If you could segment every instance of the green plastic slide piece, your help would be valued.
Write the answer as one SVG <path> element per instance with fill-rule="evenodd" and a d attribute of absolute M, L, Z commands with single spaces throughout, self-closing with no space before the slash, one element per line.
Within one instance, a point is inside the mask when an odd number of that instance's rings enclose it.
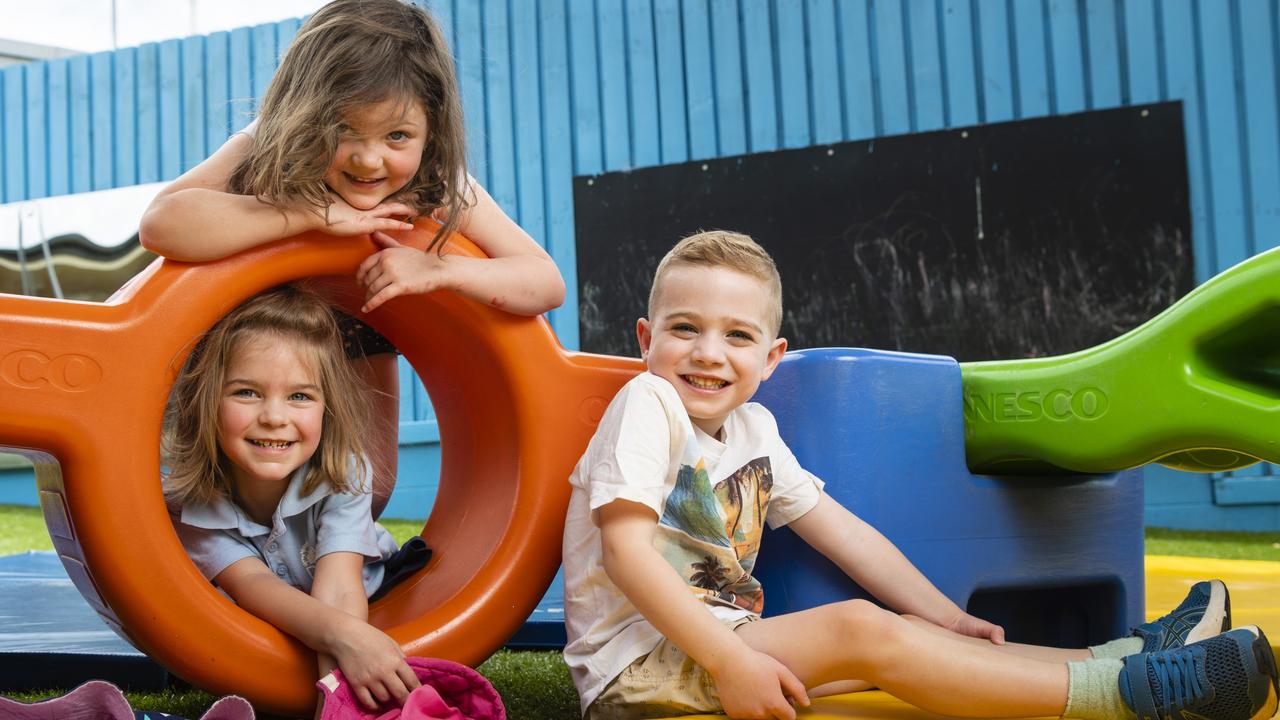
<path fill-rule="evenodd" d="M 1143 325 L 1107 343 L 1072 354 L 1048 358 L 961 364 L 967 458 L 971 471 L 988 474 L 1105 473 L 1140 466 L 1154 461 L 1183 471 L 1214 472 L 1239 468 L 1261 461 L 1280 462 L 1280 251 L 1279 247 L 1249 259 L 1219 274 Z"/>

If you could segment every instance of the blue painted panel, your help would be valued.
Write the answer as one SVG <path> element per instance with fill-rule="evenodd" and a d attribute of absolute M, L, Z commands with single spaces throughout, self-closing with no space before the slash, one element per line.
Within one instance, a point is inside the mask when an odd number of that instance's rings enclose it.
<path fill-rule="evenodd" d="M 810 142 L 809 100 L 807 91 L 808 71 L 806 66 L 804 10 L 802 0 L 776 0 L 774 17 L 777 43 L 775 47 L 778 81 L 783 149 L 808 146 Z"/>
<path fill-rule="evenodd" d="M 868 19 L 868 9 L 865 2 L 848 2 L 837 5 L 841 33 L 841 59 L 843 74 L 843 88 L 844 112 L 847 124 L 845 140 L 872 138 L 879 134 L 878 125 L 879 112 L 876 94 L 876 82 L 873 72 L 873 50 Z M 946 114 L 945 91 L 944 86 L 943 103 L 944 124 Z M 945 65 L 942 69 L 945 77 L 946 70 Z"/>
<path fill-rule="evenodd" d="M 624 10 L 621 0 L 597 0 L 596 13 L 597 50 L 599 59 L 600 89 L 604 151 L 604 167 L 606 171 L 626 169 L 632 167 L 631 152 L 631 131 L 629 114 L 626 30 L 624 20 Z"/>
<path fill-rule="evenodd" d="M 103 52 L 90 55 L 90 117 L 92 153 L 92 186 L 94 190 L 108 189 L 116 186 L 114 179 L 113 107 L 114 95 L 112 90 L 113 74 L 112 62 L 114 53 Z"/>
<path fill-rule="evenodd" d="M 626 14 L 626 40 L 629 89 L 631 144 L 631 164 L 636 167 L 661 165 L 662 153 L 660 131 L 657 62 L 655 51 L 655 34 L 652 0 L 627 0 L 624 5 Z"/>
<path fill-rule="evenodd" d="M 572 124 L 574 131 L 574 174 L 595 174 L 603 171 L 603 140 L 602 136 L 598 57 L 595 30 L 594 4 L 586 0 L 568 0 L 569 59 L 571 64 L 572 91 L 571 108 L 573 113 Z"/>
<path fill-rule="evenodd" d="M 717 156 L 715 91 L 712 65 L 709 18 L 709 10 L 706 3 L 684 3 L 682 16 L 683 30 L 683 47 L 690 154 L 690 159 L 703 159 Z"/>
<path fill-rule="evenodd" d="M 231 111 L 232 103 L 229 50 L 230 38 L 229 33 L 220 32 L 209 35 L 206 40 L 205 59 L 205 85 L 204 89 L 205 135 L 203 140 L 204 156 L 195 160 L 197 164 L 223 144 L 232 131 Z"/>
<path fill-rule="evenodd" d="M 157 182 L 162 178 L 160 145 L 160 79 L 159 46 L 151 42 L 139 47 L 137 53 L 136 84 L 137 100 L 137 179 L 139 183 Z"/>
<path fill-rule="evenodd" d="M 24 95 L 24 69 L 20 66 L 12 66 L 0 71 L 0 82 L 3 86 L 0 93 L 0 108 L 3 112 L 3 146 L 0 150 L 0 161 L 3 165 L 3 172 L 0 178 L 0 197 L 4 197 L 4 202 L 12 202 L 26 198 L 25 167 L 27 161 L 25 155 L 24 121 L 25 113 L 21 112 Z"/>
<path fill-rule="evenodd" d="M 483 29 L 480 3 L 462 3 L 454 17 L 456 26 L 456 43 L 454 47 L 467 136 L 470 141 L 468 149 L 468 163 L 473 174 L 482 185 L 489 186 L 487 148 L 484 140 L 487 130 L 485 126 Z"/>
<path fill-rule="evenodd" d="M 578 348 L 578 333 L 576 259 L 574 243 L 574 217 L 571 179 L 574 172 L 574 137 L 572 127 L 569 46 L 566 0 L 548 0 L 538 4 L 539 26 L 542 30 L 540 75 L 544 116 L 543 137 L 543 165 L 547 230 L 546 244 L 548 252 L 561 270 L 566 284 L 566 299 L 561 309 L 551 312 L 551 323 L 562 343 L 569 348 Z"/>
<path fill-rule="evenodd" d="M 92 191 L 93 166 L 91 93 L 90 80 L 89 55 L 69 57 L 70 91 L 69 105 L 70 123 L 70 192 L 76 193 Z"/>
<path fill-rule="evenodd" d="M 159 74 L 159 151 L 161 179 L 172 179 L 182 173 L 182 159 L 181 146 L 183 135 L 182 81 L 181 46 L 177 39 L 161 43 L 158 50 Z"/>
<path fill-rule="evenodd" d="M 1240 44 L 1245 130 L 1251 205 L 1247 210 L 1251 219 L 1253 237 L 1247 250 L 1250 255 L 1280 245 L 1280 145 L 1277 130 L 1280 126 L 1280 119 L 1277 115 L 1276 30 L 1273 24 L 1274 3 L 1263 0 L 1243 0 L 1240 5 Z"/>
<path fill-rule="evenodd" d="M 263 97 L 279 62 L 280 52 L 277 41 L 275 25 L 265 24 L 252 28 L 252 54 L 251 58 L 252 70 L 252 95 L 256 100 Z"/>
<path fill-rule="evenodd" d="M 230 32 L 227 62 L 228 86 L 229 95 L 227 136 L 245 126 L 252 116 L 253 84 L 253 36 L 250 28 L 240 28 Z M 210 146 L 211 152 L 220 146 L 225 137 Z"/>
<path fill-rule="evenodd" d="M 773 55 L 772 49 L 769 53 L 753 51 L 743 53 L 743 81 L 745 88 L 747 136 L 747 152 L 766 152 L 779 148 L 777 92 L 775 85 Z M 768 0 L 743 0 L 740 4 L 742 43 L 747 48 L 774 48 L 771 10 Z"/>
<path fill-rule="evenodd" d="M 937 12 L 938 6 L 935 0 L 911 0 L 906 12 L 909 35 L 910 55 L 908 59 L 911 74 L 912 98 L 914 110 L 914 126 L 916 131 L 927 131 L 940 129 L 946 126 L 944 75 L 941 65 L 941 51 L 940 46 L 941 28 Z"/>
<path fill-rule="evenodd" d="M 905 54 L 906 39 L 903 14 L 905 7 L 899 3 L 873 3 L 874 15 L 872 29 L 874 35 L 873 46 L 877 50 L 874 60 L 878 73 L 880 132 L 887 135 L 904 134 L 912 131 L 911 94 Z"/>
<path fill-rule="evenodd" d="M 518 204 L 517 221 L 532 237 L 545 247 L 548 240 L 547 235 L 543 167 L 543 149 L 542 134 L 543 122 L 542 95 L 538 72 L 537 8 L 525 2 L 512 5 L 513 110 L 516 158 L 512 169 L 516 176 Z"/>
<path fill-rule="evenodd" d="M 1019 116 L 1025 118 L 1049 115 L 1052 111 L 1052 87 L 1049 68 L 1049 49 L 1047 41 L 1047 27 L 1042 5 L 1038 3 L 1012 3 L 1014 33 L 1016 43 L 1017 93 Z"/>
<path fill-rule="evenodd" d="M 487 145 L 488 172 L 485 187 L 504 210 L 513 217 L 518 213 L 515 174 L 514 124 L 510 54 L 507 30 L 506 0 L 488 0 L 483 7 L 483 44 L 485 134 L 482 141 Z"/>
<path fill-rule="evenodd" d="M 1089 74 L 1093 109 L 1110 108 L 1120 105 L 1125 94 L 1122 87 L 1123 77 L 1120 64 L 1121 59 L 1119 30 L 1117 20 L 1119 9 L 1116 0 L 1089 0 L 1085 5 Z"/>
<path fill-rule="evenodd" d="M 48 88 L 47 96 L 49 109 L 48 152 L 48 179 L 50 196 L 70 193 L 70 162 L 69 63 L 63 59 L 49 61 L 47 70 Z"/>
<path fill-rule="evenodd" d="M 1212 182 L 1208 169 L 1204 117 L 1197 78 L 1196 53 L 1187 51 L 1198 46 L 1191 0 L 1167 0 L 1162 4 L 1163 56 L 1167 91 L 1169 99 L 1181 99 L 1184 104 L 1184 122 L 1186 137 L 1188 172 L 1191 177 L 1200 178 L 1201 182 L 1193 183 L 1190 189 L 1190 206 L 1193 240 L 1193 258 L 1198 283 L 1206 280 L 1212 275 L 1213 238 L 1212 211 L 1210 189 Z"/>
<path fill-rule="evenodd" d="M 205 96 L 205 77 L 207 70 L 204 60 L 205 38 L 198 36 L 185 38 L 181 42 L 181 105 L 183 116 L 180 165 L 183 172 L 193 167 L 209 155 L 204 134 L 207 123 Z"/>
<path fill-rule="evenodd" d="M 745 88 L 741 58 L 742 52 L 737 2 L 733 0 L 713 0 L 711 7 L 711 42 L 715 96 L 714 110 L 717 120 L 718 156 L 744 154 L 747 149 L 747 138 Z"/>
<path fill-rule="evenodd" d="M 943 31 L 942 35 L 944 63 L 946 79 L 948 126 L 953 127 L 977 124 L 980 118 L 976 60 L 977 52 L 973 36 L 972 9 L 969 0 L 943 0 Z"/>
<path fill-rule="evenodd" d="M 837 36 L 838 26 L 836 14 L 836 4 L 831 0 L 810 0 L 804 12 L 809 24 L 809 93 L 813 101 L 813 142 L 823 145 L 844 140 L 845 132 L 844 101 L 841 96 L 840 67 L 840 41 Z"/>
<path fill-rule="evenodd" d="M 1017 115 L 1013 58 L 1010 46 L 1010 20 L 1005 3 L 983 2 L 976 5 L 979 23 L 980 65 L 983 83 L 982 90 L 984 122 L 1000 122 L 1014 119 Z"/>
<path fill-rule="evenodd" d="M 281 21 L 275 25 L 276 33 L 277 52 L 281 57 L 288 48 L 301 25 L 301 19 L 295 18 Z"/>
<path fill-rule="evenodd" d="M 684 75 L 684 52 L 681 28 L 681 14 L 679 0 L 654 0 L 654 28 L 657 63 L 659 124 L 661 143 L 661 161 L 665 164 L 683 162 L 689 158 L 689 145 L 686 95 Z M 772 62 L 768 71 L 772 79 Z"/>
<path fill-rule="evenodd" d="M 1213 273 L 1219 272 L 1248 257 L 1248 229 L 1245 214 L 1246 199 L 1241 168 L 1247 164 L 1248 156 L 1247 148 L 1242 146 L 1240 132 L 1240 117 L 1237 105 L 1235 56 L 1233 52 L 1231 7 L 1224 3 L 1199 4 L 1199 28 L 1202 49 L 1201 68 L 1205 105 L 1215 110 L 1205 114 L 1207 144 L 1206 151 L 1211 179 L 1212 213 L 1215 246 Z"/>
<path fill-rule="evenodd" d="M 113 75 L 114 90 L 112 143 L 114 147 L 114 186 L 128 186 L 138 183 L 137 149 L 138 131 L 138 112 L 136 98 L 136 51 L 133 47 L 116 52 L 113 65 Z"/>
<path fill-rule="evenodd" d="M 1077 3 L 1073 0 L 1048 0 L 1048 23 L 1052 56 L 1054 99 L 1053 112 L 1063 114 L 1078 112 L 1088 108 L 1083 38 Z"/>
<path fill-rule="evenodd" d="M 1126 0 L 1123 5 L 1124 11 L 1124 34 L 1122 39 L 1127 65 L 1125 69 L 1129 94 L 1127 102 L 1138 104 L 1156 102 L 1162 98 L 1158 47 L 1159 29 L 1156 20 L 1155 0 Z"/>
<path fill-rule="evenodd" d="M 773 52 L 743 52 L 743 79 L 746 94 L 747 152 L 765 152 L 779 148 L 778 111 L 778 95 L 775 85 Z M 745 48 L 774 48 L 771 16 L 771 9 L 767 0 L 744 0 L 741 4 L 741 31 Z"/>
<path fill-rule="evenodd" d="M 25 155 L 26 195 L 31 199 L 48 196 L 48 142 L 47 131 L 48 127 L 46 95 L 47 83 L 45 75 L 48 66 L 42 63 L 30 63 L 23 66 L 24 73 L 24 88 L 22 113 L 26 131 L 25 146 Z"/>

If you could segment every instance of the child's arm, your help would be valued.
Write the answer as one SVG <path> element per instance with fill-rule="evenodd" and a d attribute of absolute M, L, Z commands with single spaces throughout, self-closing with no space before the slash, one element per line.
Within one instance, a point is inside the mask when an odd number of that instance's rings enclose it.
<path fill-rule="evenodd" d="M 403 246 L 384 233 L 374 233 L 373 238 L 383 249 L 366 259 L 357 272 L 357 278 L 366 289 L 366 302 L 361 311 L 368 312 L 397 295 L 425 293 L 440 289 L 448 289 L 481 303 L 519 315 L 536 315 L 561 305 L 565 295 L 564 281 L 553 260 L 523 229 L 507 216 L 488 193 L 473 179 L 468 178 L 475 204 L 464 212 L 459 231 L 488 255 L 487 259 L 419 251 Z"/>
<path fill-rule="evenodd" d="M 1003 628 L 968 614 L 943 594 L 880 532 L 853 514 L 823 492 L 815 508 L 788 524 L 801 538 L 837 565 L 851 578 L 881 601 L 898 612 L 916 615 L 961 634 L 988 639 L 995 644 L 1004 644 Z"/>
<path fill-rule="evenodd" d="M 399 219 L 412 215 L 414 210 L 401 202 L 386 202 L 369 211 L 358 211 L 336 198 L 329 208 L 328 224 L 319 209 L 310 207 L 278 208 L 263 202 L 253 196 L 232 194 L 227 191 L 228 178 L 244 156 L 250 151 L 254 142 L 250 131 L 242 131 L 231 136 L 219 150 L 165 187 L 153 200 L 143 216 L 139 233 L 141 244 L 147 249 L 168 258 L 185 261 L 202 261 L 222 258 L 252 247 L 310 230 L 319 230 L 335 235 L 358 235 L 380 230 L 401 230 L 413 227 Z"/>
<path fill-rule="evenodd" d="M 332 607 L 368 623 L 368 601 L 362 579 L 364 557 L 358 553 L 348 552 L 332 552 L 318 559 L 311 592 L 311 596 Z M 375 698 L 380 702 L 387 701 L 376 690 L 381 676 L 376 667 L 355 666 L 349 663 L 341 669 L 359 699 L 370 707 Z M 339 665 L 335 657 L 321 652 L 318 656 L 320 678 L 326 675 Z M 420 684 L 416 676 L 411 671 L 407 674 L 397 673 L 408 691 L 417 688 Z M 395 688 L 389 688 L 398 703 L 403 703 L 404 698 L 398 695 Z"/>
<path fill-rule="evenodd" d="M 416 676 L 408 666 L 399 647 L 391 638 L 367 623 L 365 619 L 303 592 L 280 579 L 258 558 L 244 558 L 232 564 L 214 578 L 215 583 L 229 594 L 241 607 L 296 638 L 318 653 L 333 657 L 349 681 L 356 696 L 370 709 L 377 708 L 373 700 L 385 701 L 392 698 L 402 704 L 411 687 L 417 687 Z M 344 560 L 338 556 L 328 562 L 323 560 L 342 553 L 332 553 L 321 558 L 326 570 L 340 570 Z M 321 593 L 334 593 L 345 606 L 355 606 L 345 591 L 325 589 Z M 316 585 L 321 583 L 321 563 L 317 564 Z M 332 588 L 327 578 L 324 587 Z"/>
<path fill-rule="evenodd" d="M 801 705 L 808 705 L 808 698 L 803 685 L 787 667 L 770 656 L 753 650 L 732 631 L 719 622 L 693 594 L 679 576 L 653 547 L 653 537 L 657 522 L 653 510 L 641 504 L 623 500 L 616 500 L 597 510 L 602 537 L 604 569 L 609 577 L 653 626 L 711 673 L 726 712 L 730 717 L 795 719 L 795 710 L 787 701 L 788 695 Z"/>

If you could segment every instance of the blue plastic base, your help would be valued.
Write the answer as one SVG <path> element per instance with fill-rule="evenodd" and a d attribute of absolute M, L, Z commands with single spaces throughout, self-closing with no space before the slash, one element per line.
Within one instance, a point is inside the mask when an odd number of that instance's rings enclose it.
<path fill-rule="evenodd" d="M 1144 621 L 1143 532 L 1143 490 L 1140 470 L 1102 476 L 998 477 L 972 475 L 965 465 L 960 368 L 952 358 L 854 349 L 826 349 L 791 352 L 755 398 L 775 413 L 782 435 L 804 466 L 827 482 L 827 493 L 889 537 L 936 586 L 962 608 L 1005 626 L 1010 641 L 1079 648 L 1117 637 Z M 790 531 L 767 532 L 756 568 L 766 592 L 766 616 L 789 612 L 867 594 Z"/>

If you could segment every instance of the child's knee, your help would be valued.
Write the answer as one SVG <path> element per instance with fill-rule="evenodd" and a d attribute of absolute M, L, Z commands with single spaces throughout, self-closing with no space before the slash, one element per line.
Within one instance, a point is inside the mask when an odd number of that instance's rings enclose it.
<path fill-rule="evenodd" d="M 833 606 L 842 640 L 848 642 L 860 644 L 885 642 L 895 631 L 895 626 L 901 623 L 901 618 L 866 600 L 856 599 L 841 602 Z"/>

